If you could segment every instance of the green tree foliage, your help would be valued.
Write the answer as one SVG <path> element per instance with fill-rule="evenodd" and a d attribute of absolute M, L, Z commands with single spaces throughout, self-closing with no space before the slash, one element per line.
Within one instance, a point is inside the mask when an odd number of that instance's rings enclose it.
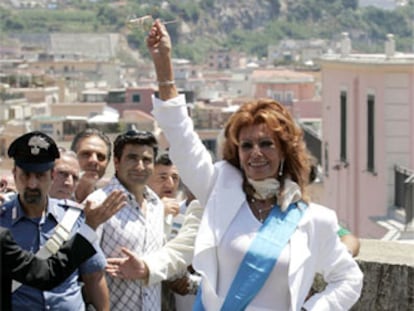
<path fill-rule="evenodd" d="M 21 19 L 9 17 L 7 17 L 2 20 L 2 23 L 6 29 L 9 29 L 17 32 L 23 30 L 25 27 L 23 23 L 23 21 L 21 21 Z"/>
<path fill-rule="evenodd" d="M 204 0 L 206 1 L 201 1 L 200 6 L 201 9 L 204 10 L 208 10 L 214 7 L 215 1 L 213 0 Z"/>
<path fill-rule="evenodd" d="M 342 0 L 342 4 L 345 9 L 349 9 L 356 10 L 358 7 L 358 0 Z"/>
<path fill-rule="evenodd" d="M 200 7 L 199 4 L 193 1 L 177 1 L 176 3 L 172 5 L 172 10 L 176 13 L 175 15 L 180 17 L 181 18 L 185 21 L 191 22 L 193 23 L 197 23 L 199 19 L 199 17 L 202 12 Z"/>
<path fill-rule="evenodd" d="M 272 16 L 274 17 L 279 16 L 281 7 L 280 1 L 278 0 L 268 0 L 269 4 L 270 2 L 272 12 Z"/>
<path fill-rule="evenodd" d="M 403 37 L 408 36 L 412 33 L 412 20 L 402 18 L 402 12 L 394 11 L 389 12 L 372 7 L 368 7 L 363 14 L 363 19 L 367 22 L 368 26 L 368 30 L 374 39 L 378 38 L 383 39 L 387 33 L 391 33 L 398 34 Z"/>

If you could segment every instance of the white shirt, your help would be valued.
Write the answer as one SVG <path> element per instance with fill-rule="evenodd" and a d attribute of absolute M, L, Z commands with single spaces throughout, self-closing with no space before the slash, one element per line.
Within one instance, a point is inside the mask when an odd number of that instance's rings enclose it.
<path fill-rule="evenodd" d="M 127 205 L 105 223 L 99 227 L 97 232 L 100 237 L 100 245 L 106 257 L 122 257 L 121 247 L 126 247 L 141 257 L 145 254 L 159 250 L 162 246 L 164 241 L 164 208 L 162 202 L 150 188 L 146 187 L 145 199 L 147 200 L 146 216 L 143 215 L 133 195 L 126 190 L 115 176 L 106 187 L 91 194 L 87 199 L 97 202 L 102 202 L 111 191 L 119 189 L 122 190 L 127 194 L 129 199 Z M 110 291 L 111 311 L 126 311 L 130 310 L 139 311 L 159 311 L 161 308 L 161 287 L 160 282 L 149 286 L 145 286 L 142 281 L 134 280 L 135 281 L 118 279 L 107 276 L 108 286 Z"/>
<path fill-rule="evenodd" d="M 240 265 L 252 241 L 255 237 L 262 223 L 257 220 L 251 211 L 247 203 L 245 203 L 236 215 L 229 229 L 224 235 L 222 240 L 218 246 L 217 254 L 219 270 L 218 281 L 218 295 L 224 299 L 225 298 L 233 280 L 236 275 Z M 290 256 L 290 247 L 288 243 L 282 251 L 268 279 L 262 288 L 252 301 L 251 304 L 255 305 L 259 307 L 282 311 L 289 310 L 289 292 L 288 287 L 280 285 L 288 283 L 288 271 Z"/>

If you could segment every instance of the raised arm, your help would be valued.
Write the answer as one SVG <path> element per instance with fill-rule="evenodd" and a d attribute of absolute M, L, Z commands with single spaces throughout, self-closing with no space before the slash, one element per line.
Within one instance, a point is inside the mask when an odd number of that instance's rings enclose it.
<path fill-rule="evenodd" d="M 170 37 L 164 25 L 157 20 L 153 24 L 147 38 L 147 46 L 153 59 L 159 85 L 159 98 L 153 98 L 153 114 L 164 133 L 169 143 L 171 158 L 179 170 L 184 182 L 204 206 L 210 193 L 215 176 L 215 172 L 213 162 L 210 154 L 195 131 L 192 120 L 188 115 L 188 108 L 186 104 L 184 95 L 178 95 L 174 80 L 173 66 L 171 60 L 171 42 Z M 203 179 L 198 177 L 203 175 Z"/>
<path fill-rule="evenodd" d="M 147 41 L 147 47 L 153 59 L 156 72 L 159 89 L 159 98 L 165 101 L 177 97 L 178 93 L 175 85 L 174 78 L 173 68 L 171 60 L 171 39 L 164 25 L 158 20 L 156 20 L 148 34 Z"/>

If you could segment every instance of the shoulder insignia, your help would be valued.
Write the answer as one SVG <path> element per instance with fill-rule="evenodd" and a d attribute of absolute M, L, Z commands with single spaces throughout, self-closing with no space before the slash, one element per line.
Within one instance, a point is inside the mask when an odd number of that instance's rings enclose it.
<path fill-rule="evenodd" d="M 11 210 L 14 206 L 15 208 L 15 205 L 14 198 L 10 198 L 12 199 L 8 200 L 1 205 L 0 210 L 0 216 L 4 214 L 6 211 Z"/>
<path fill-rule="evenodd" d="M 4 214 L 7 210 L 8 209 L 6 205 L 4 204 L 3 204 L 0 209 L 0 216 Z"/>

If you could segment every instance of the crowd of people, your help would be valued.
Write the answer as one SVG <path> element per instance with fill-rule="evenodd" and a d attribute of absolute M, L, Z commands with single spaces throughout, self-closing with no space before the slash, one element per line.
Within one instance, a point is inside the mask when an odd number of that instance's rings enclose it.
<path fill-rule="evenodd" d="M 147 45 L 155 67 L 159 88 L 159 98 L 153 98 L 153 113 L 169 142 L 169 150 L 159 150 L 157 139 L 152 132 L 131 130 L 119 134 L 113 142 L 99 129 L 88 128 L 74 137 L 70 150 L 60 148 L 50 136 L 38 131 L 27 133 L 17 138 L 8 148 L 8 156 L 14 160 L 13 168 L 1 195 L 0 232 L 2 267 L 1 310 L 102 310 L 149 310 L 153 311 L 224 310 L 347 310 L 358 300 L 362 287 L 362 274 L 354 258 L 360 249 L 358 239 L 339 225 L 333 210 L 311 202 L 306 190 L 312 179 L 311 158 L 305 146 L 302 133 L 285 107 L 272 99 L 253 99 L 245 103 L 231 116 L 224 129 L 220 145 L 221 159 L 215 162 L 195 131 L 187 110 L 184 96 L 177 93 L 171 59 L 171 41 L 165 25 L 156 20 L 148 34 Z M 311 290 L 316 274 L 321 274 L 328 285 L 321 291 Z M 108 179 L 103 178 L 112 159 L 116 174 Z"/>

